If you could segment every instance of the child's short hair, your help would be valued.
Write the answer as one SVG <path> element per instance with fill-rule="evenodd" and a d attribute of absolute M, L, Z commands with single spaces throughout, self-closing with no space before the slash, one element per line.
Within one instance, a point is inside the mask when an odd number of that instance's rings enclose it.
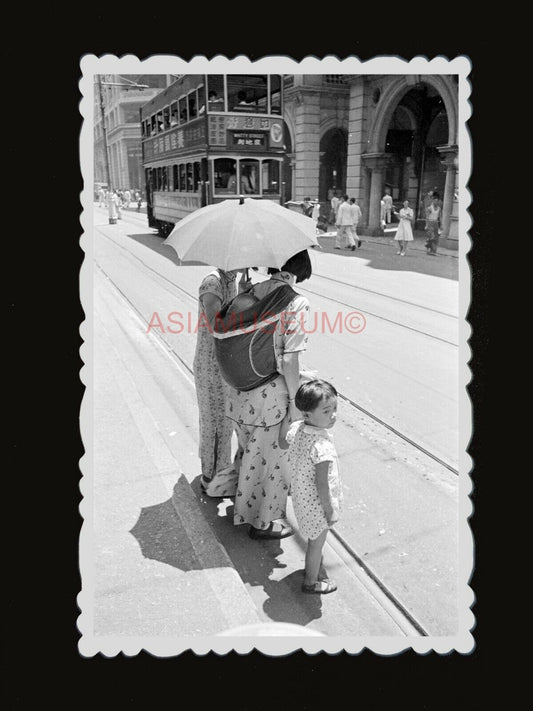
<path fill-rule="evenodd" d="M 322 400 L 337 396 L 337 392 L 334 386 L 325 380 L 317 379 L 303 383 L 299 388 L 295 396 L 295 406 L 302 412 L 311 412 L 317 408 Z"/>

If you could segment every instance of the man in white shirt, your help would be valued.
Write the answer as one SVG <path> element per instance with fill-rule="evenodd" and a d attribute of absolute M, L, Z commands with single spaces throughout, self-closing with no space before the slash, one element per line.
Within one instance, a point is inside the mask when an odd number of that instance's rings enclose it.
<path fill-rule="evenodd" d="M 393 203 L 391 194 L 389 189 L 387 188 L 382 198 L 384 207 L 384 217 L 386 224 L 390 224 L 391 222 L 392 207 Z"/>
<path fill-rule="evenodd" d="M 335 243 L 335 249 L 342 249 L 341 242 L 345 239 L 347 243 L 347 247 L 353 251 L 356 249 L 354 239 L 352 235 L 352 229 L 353 221 L 351 205 L 348 201 L 348 196 L 345 195 L 342 202 L 339 207 L 337 212 L 336 223 L 337 231 Z"/>
<path fill-rule="evenodd" d="M 362 217 L 362 213 L 360 208 L 356 202 L 356 198 L 350 198 L 350 206 L 352 217 L 352 235 L 357 246 L 359 249 L 361 246 L 361 241 L 358 237 L 357 232 L 357 226 Z"/>
<path fill-rule="evenodd" d="M 331 199 L 331 207 L 330 222 L 334 224 L 336 224 L 337 213 L 341 200 L 334 194 Z"/>

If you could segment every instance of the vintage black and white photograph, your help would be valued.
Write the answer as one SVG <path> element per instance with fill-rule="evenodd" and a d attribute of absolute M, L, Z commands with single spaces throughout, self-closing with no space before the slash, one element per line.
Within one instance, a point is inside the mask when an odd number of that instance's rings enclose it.
<path fill-rule="evenodd" d="M 79 653 L 84 656 L 150 653 L 156 656 L 259 651 L 268 655 L 369 650 L 381 654 L 470 652 L 474 645 L 473 536 L 469 525 L 472 463 L 467 451 L 472 432 L 469 384 L 470 204 L 471 142 L 468 131 L 471 62 L 465 57 L 376 57 L 364 62 L 354 58 L 198 57 L 85 55 L 80 59 L 80 164 L 83 177 L 80 294 L 85 317 L 82 324 L 81 489 Z"/>

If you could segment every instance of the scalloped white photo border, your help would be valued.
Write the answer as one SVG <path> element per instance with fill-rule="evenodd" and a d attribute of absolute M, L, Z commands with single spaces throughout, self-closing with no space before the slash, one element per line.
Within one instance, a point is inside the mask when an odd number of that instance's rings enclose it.
<path fill-rule="evenodd" d="M 79 509 L 83 519 L 79 542 L 79 563 L 82 586 L 77 598 L 80 611 L 77 623 L 81 635 L 78 646 L 81 656 L 90 657 L 100 653 L 109 657 L 119 655 L 134 656 L 143 650 L 158 657 L 175 656 L 189 650 L 200 656 L 213 652 L 221 656 L 233 651 L 243 656 L 255 649 L 268 656 L 285 656 L 301 649 L 310 656 L 321 652 L 359 654 L 366 648 L 379 655 L 394 655 L 410 649 L 419 654 L 457 652 L 468 655 L 476 648 L 473 633 L 475 619 L 472 609 L 476 597 L 469 584 L 474 568 L 474 540 L 468 520 L 473 511 L 471 470 L 473 464 L 467 450 L 472 434 L 472 407 L 466 388 L 472 378 L 469 367 L 471 327 L 466 319 L 471 296 L 471 268 L 467 258 L 471 243 L 469 232 L 472 222 L 468 209 L 472 196 L 467 187 L 472 167 L 472 143 L 466 123 L 472 112 L 469 75 L 472 67 L 469 57 L 461 56 L 450 59 L 439 55 L 431 59 L 421 56 L 408 60 L 395 56 L 378 56 L 362 62 L 354 55 L 343 59 L 330 55 L 321 59 L 313 56 L 297 61 L 285 56 L 267 56 L 254 61 L 242 55 L 231 59 L 220 54 L 210 59 L 200 55 L 188 61 L 173 55 L 155 55 L 142 60 L 131 54 L 118 57 L 111 54 L 100 56 L 86 54 L 80 60 L 81 78 L 79 84 L 81 95 L 80 110 L 83 120 L 80 136 L 80 164 L 84 187 L 80 196 L 82 207 L 80 219 L 82 230 L 80 241 L 85 257 L 80 272 L 80 297 L 86 317 L 79 329 L 84 341 L 80 353 L 84 364 L 79 374 L 85 388 L 80 410 L 80 429 L 85 452 L 80 461 L 82 498 Z M 97 636 L 93 634 L 93 571 L 91 531 L 92 482 L 92 380 L 93 244 L 93 180 L 94 76 L 100 74 L 162 74 L 205 73 L 223 74 L 240 72 L 287 74 L 429 74 L 458 76 L 458 136 L 459 314 L 460 334 L 459 407 L 459 536 L 458 591 L 459 630 L 457 636 L 399 637 L 286 637 L 282 636 L 232 637 L 153 637 Z"/>

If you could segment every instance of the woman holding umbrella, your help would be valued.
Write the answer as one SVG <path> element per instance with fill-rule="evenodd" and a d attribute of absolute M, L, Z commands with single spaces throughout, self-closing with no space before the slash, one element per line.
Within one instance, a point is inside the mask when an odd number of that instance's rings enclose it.
<path fill-rule="evenodd" d="M 279 430 L 284 419 L 295 420 L 300 416 L 293 400 L 300 384 L 300 355 L 306 350 L 308 338 L 306 324 L 309 312 L 308 299 L 296 293 L 275 325 L 273 341 L 277 370 L 275 377 L 265 384 L 251 390 L 244 391 L 229 387 L 226 414 L 238 433 L 239 449 L 234 468 L 238 471 L 238 482 L 235 496 L 234 525 L 249 524 L 249 537 L 256 539 L 279 539 L 293 534 L 293 529 L 279 520 L 286 517 L 286 502 L 289 489 L 289 481 L 287 453 L 278 446 Z M 250 292 L 260 301 L 285 285 L 292 286 L 309 278 L 313 271 L 307 250 L 303 250 L 287 260 L 281 269 L 269 268 L 270 279 L 254 285 Z"/>
<path fill-rule="evenodd" d="M 250 286 L 247 269 L 231 270 L 216 269 L 204 277 L 199 288 L 198 329 L 193 367 L 199 412 L 199 455 L 201 462 L 201 487 L 205 491 L 215 474 L 232 468 L 231 451 L 231 439 L 233 431 L 233 423 L 225 417 L 225 406 L 228 392 L 226 384 L 221 376 L 218 364 L 215 356 L 212 329 L 217 312 L 237 294 L 237 277 L 239 273 L 244 274 L 238 289 L 242 291 Z"/>

